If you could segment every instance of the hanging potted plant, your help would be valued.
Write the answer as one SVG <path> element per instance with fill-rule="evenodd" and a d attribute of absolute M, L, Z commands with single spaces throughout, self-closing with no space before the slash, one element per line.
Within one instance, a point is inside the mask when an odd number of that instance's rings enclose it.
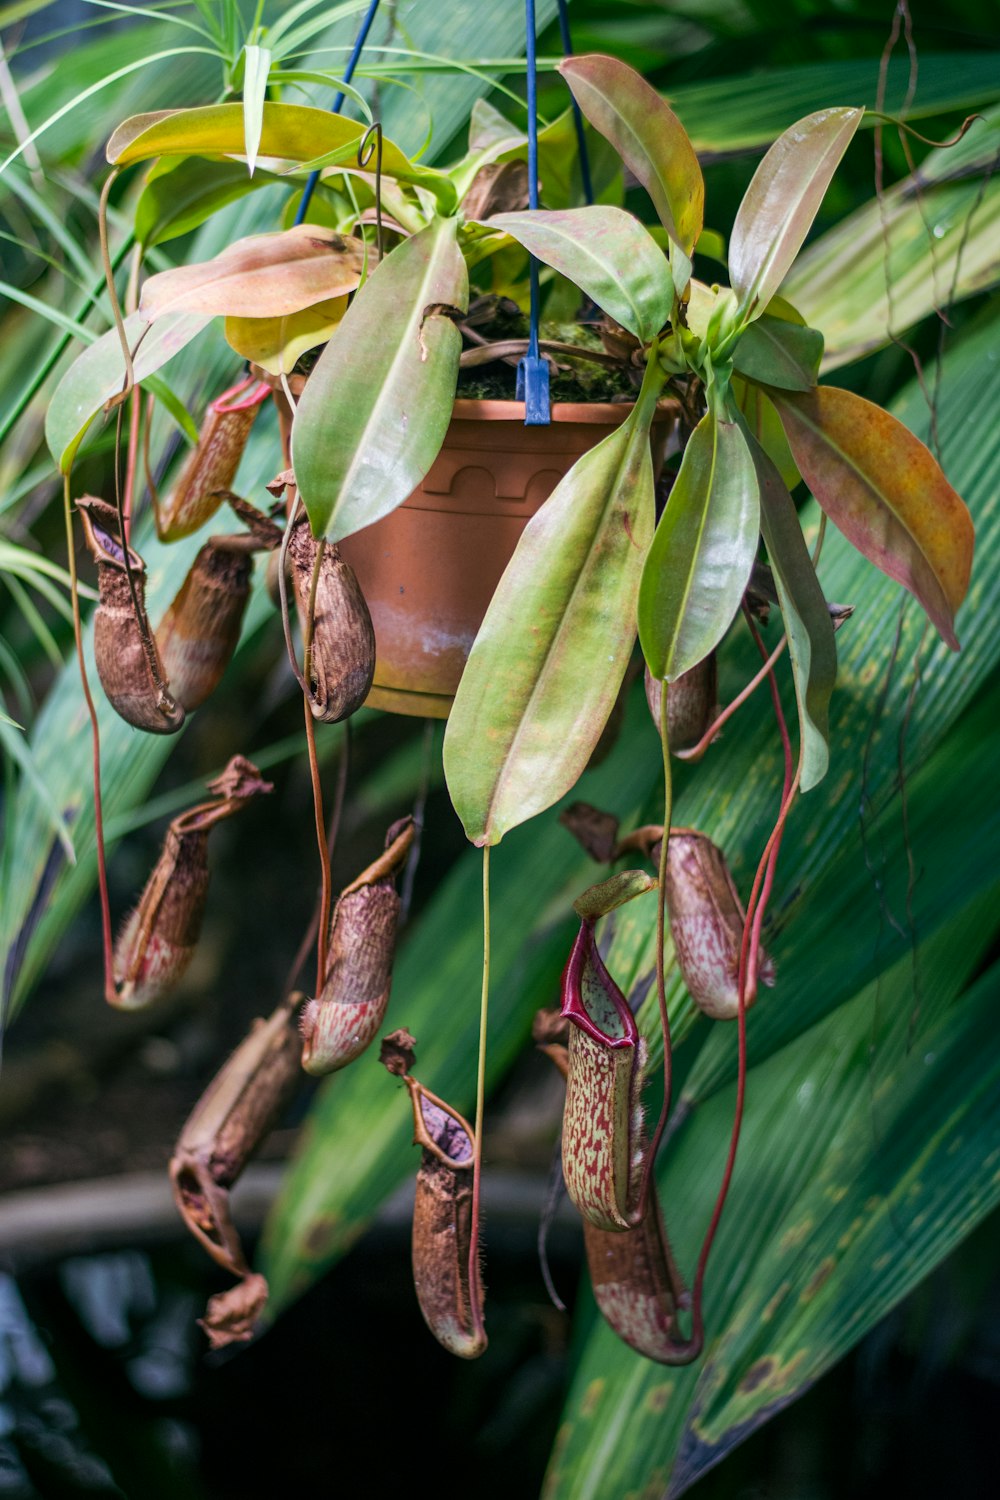
<path fill-rule="evenodd" d="M 836 672 L 835 630 L 787 488 L 802 473 L 825 512 L 866 556 L 913 593 L 944 640 L 957 649 L 953 617 L 967 590 L 973 542 L 970 516 L 927 449 L 893 418 L 850 392 L 818 386 L 822 339 L 779 294 L 863 111 L 843 106 L 812 113 L 779 138 L 759 166 L 732 228 L 729 288 L 693 279 L 705 189 L 696 155 L 675 114 L 633 70 L 609 57 L 578 57 L 561 67 L 578 106 L 648 194 L 660 223 L 655 234 L 620 207 L 537 200 L 547 169 L 543 142 L 537 155 L 495 114 L 477 113 L 468 154 L 447 172 L 416 165 L 378 131 L 305 107 L 265 102 L 256 150 L 275 165 L 327 174 L 314 220 L 231 246 L 213 261 L 159 274 L 144 284 L 137 308 L 68 372 L 49 412 L 48 439 L 67 478 L 84 429 L 106 402 L 113 408 L 218 314 L 231 344 L 263 377 L 248 399 L 276 386 L 286 404 L 289 446 L 276 487 L 288 504 L 278 572 L 283 591 L 291 565 L 303 631 L 306 718 L 342 718 L 363 700 L 374 669 L 383 702 L 422 712 L 451 713 L 443 754 L 449 791 L 471 842 L 483 847 L 486 932 L 489 921 L 489 850 L 512 828 L 549 808 L 574 786 L 604 731 L 639 635 L 658 721 L 666 784 L 662 824 L 606 846 L 606 860 L 638 848 L 653 853 L 658 874 L 620 875 L 576 903 L 584 926 L 565 973 L 563 1014 L 589 1041 L 565 1047 L 568 1110 L 582 1154 L 567 1163 L 584 1213 L 590 1190 L 617 1210 L 592 1221 L 601 1234 L 634 1234 L 638 1262 L 668 1240 L 660 1230 L 651 1174 L 670 1099 L 670 1042 L 664 983 L 664 935 L 669 906 L 682 973 L 706 1013 L 737 1020 L 745 1068 L 745 1013 L 760 980 L 772 978 L 760 936 L 783 828 L 797 792 L 817 785 L 828 767 L 827 712 Z M 692 741 L 711 742 L 714 688 L 705 667 L 742 608 L 754 637 L 761 598 L 781 607 L 800 714 L 798 763 L 767 661 L 785 768 L 779 810 L 744 908 L 720 852 L 689 829 L 671 836 L 670 759 L 673 709 L 697 672 L 708 699 L 690 719 Z M 619 903 L 658 890 L 658 983 L 666 1076 L 664 1111 L 652 1132 L 640 1124 L 644 1045 L 599 952 L 594 924 Z M 107 146 L 115 170 L 159 160 L 138 203 L 139 223 L 170 218 L 171 175 L 198 161 L 248 154 L 242 108 L 222 105 L 127 120 Z M 476 1304 L 474 1353 L 483 1349 L 478 1227 L 484 1068 L 481 1055 L 475 1127 L 460 1119 L 464 1265 L 452 1278 Z M 547 341 L 538 334 L 539 263 L 602 311 L 603 335 Z M 546 360 L 613 370 L 627 401 L 548 414 Z M 528 336 L 502 337 L 504 272 L 475 300 L 469 285 L 509 252 L 531 258 Z M 456 406 L 459 375 L 488 359 L 522 363 L 525 401 Z M 680 1363 L 701 1349 L 701 1286 L 739 1135 L 738 1108 L 728 1169 L 694 1282 L 691 1337 L 660 1326 L 653 1357 Z M 325 866 L 316 993 L 335 974 L 333 1006 L 358 1003 L 326 949 L 344 938 L 329 922 L 329 869 Z M 351 690 L 319 694 L 314 653 L 351 637 Z M 678 419 L 682 457 L 659 521 L 654 480 L 668 425 Z M 484 570 L 453 620 L 435 567 Z M 196 513 L 206 517 L 226 493 L 206 437 Z M 601 1143 L 583 1127 L 613 1116 L 616 1131 L 606 1180 L 584 1181 Z M 394 918 L 394 867 L 379 863 L 341 898 L 376 889 Z M 361 661 L 370 637 L 351 562 L 368 594 L 385 673 Z M 129 573 L 128 504 L 119 504 L 120 534 L 101 543 Z M 670 1289 L 670 1315 L 688 1303 L 672 1267 L 652 1269 Z M 392 952 L 379 953 L 377 996 L 387 998 Z M 306 380 L 293 383 L 298 360 L 322 344 Z M 652 1305 L 657 1297 L 632 1279 L 623 1294 Z M 501 433 L 495 471 L 484 454 L 489 430 Z M 424 528 L 432 564 L 407 536 Z"/>

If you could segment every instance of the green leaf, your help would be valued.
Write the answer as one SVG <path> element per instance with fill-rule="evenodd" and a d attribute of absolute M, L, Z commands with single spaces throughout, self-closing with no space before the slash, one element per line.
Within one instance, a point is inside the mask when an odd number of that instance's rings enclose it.
<path fill-rule="evenodd" d="M 337 540 L 376 521 L 402 503 L 425 475 L 438 452 L 451 417 L 462 341 L 452 315 L 467 310 L 468 275 L 456 242 L 457 220 L 437 219 L 390 254 L 370 275 L 311 373 L 296 413 L 293 431 L 293 460 L 298 486 L 314 532 Z"/>
<path fill-rule="evenodd" d="M 751 379 L 788 390 L 807 391 L 816 385 L 824 346 L 823 335 L 815 329 L 798 325 L 781 317 L 765 313 L 745 329 L 733 352 L 734 369 Z"/>
<path fill-rule="evenodd" d="M 720 642 L 739 608 L 756 553 L 760 520 L 756 471 L 743 433 L 735 423 L 720 422 L 708 411 L 691 436 L 646 560 L 639 596 L 638 621 L 641 646 L 652 675 L 670 682 L 695 666 Z"/>
<path fill-rule="evenodd" d="M 885 191 L 881 205 L 873 199 L 806 248 L 788 276 L 785 289 L 810 322 L 823 329 L 826 340 L 824 369 L 832 369 L 880 347 L 935 311 L 998 283 L 1000 271 L 996 248 L 1000 235 L 1000 178 L 993 168 L 1000 148 L 1000 110 L 992 110 L 986 119 L 976 119 L 964 138 L 957 145 L 931 150 L 919 166 L 917 179 L 906 178 Z"/>
<path fill-rule="evenodd" d="M 107 403 L 122 390 L 125 378 L 125 365 L 118 331 L 112 328 L 80 354 L 60 380 L 47 409 L 45 425 L 46 441 L 60 472 L 68 473 L 78 448 L 91 422 Z M 140 382 L 163 366 L 200 333 L 210 319 L 206 316 L 190 314 L 168 315 L 151 330 L 138 312 L 125 319 L 125 329 L 130 348 L 134 350 L 140 335 L 146 334 L 133 359 L 136 382 Z"/>
<path fill-rule="evenodd" d="M 47 783 L 39 773 L 32 750 L 20 726 L 5 713 L 0 712 L 0 742 L 13 762 L 19 766 L 26 783 L 36 798 L 49 828 L 58 840 L 66 859 L 71 866 L 77 862 L 72 838 L 66 820 L 55 801 Z"/>
<path fill-rule="evenodd" d="M 807 793 L 826 776 L 829 763 L 829 706 L 837 675 L 837 658 L 833 624 L 802 531 L 793 501 L 780 474 L 760 444 L 751 437 L 750 448 L 757 471 L 760 493 L 762 533 L 777 587 L 782 618 L 788 638 L 800 728 L 801 790 Z"/>
<path fill-rule="evenodd" d="M 750 430 L 780 474 L 789 492 L 794 491 L 801 480 L 779 417 L 773 405 L 761 388 L 734 375 L 731 385 L 731 391 L 738 408 L 745 417 Z"/>
<path fill-rule="evenodd" d="M 646 344 L 653 339 L 669 319 L 673 298 L 673 285 L 667 260 L 644 228 L 633 216 L 618 208 L 593 206 L 566 210 L 496 214 L 481 227 L 506 232 L 544 263 L 567 277 L 608 314 Z"/>
<path fill-rule="evenodd" d="M 266 186 L 280 184 L 287 189 L 286 181 L 275 174 L 259 170 L 250 179 L 243 163 L 229 160 L 212 160 L 203 158 L 161 157 L 150 170 L 135 209 L 135 234 L 137 242 L 148 249 L 185 234 L 198 227 L 222 207 Z"/>
<path fill-rule="evenodd" d="M 495 844 L 511 828 L 549 807 L 573 786 L 583 770 L 611 712 L 633 646 L 635 599 L 655 515 L 649 433 L 663 376 L 651 360 L 639 402 L 623 425 L 578 460 L 526 527 L 494 595 L 461 679 L 445 735 L 444 758 L 449 794 L 468 836 L 475 844 Z"/>
<path fill-rule="evenodd" d="M 270 50 L 257 45 L 247 44 L 243 48 L 244 57 L 243 106 L 245 151 L 249 176 L 253 176 L 262 135 L 264 106 L 272 57 Z"/>
<path fill-rule="evenodd" d="M 611 141 L 630 170 L 649 193 L 662 224 L 675 244 L 690 258 L 702 228 L 704 208 L 704 183 L 695 151 L 677 116 L 639 74 L 615 58 L 599 55 L 568 58 L 559 66 L 585 116 Z"/>
<path fill-rule="evenodd" d="M 832 98 L 853 98 L 873 112 L 878 102 L 880 64 L 877 56 L 865 58 L 801 61 L 790 67 L 766 67 L 706 82 L 678 83 L 671 88 L 671 102 L 702 159 L 763 149 L 792 123 Z M 911 123 L 937 114 L 957 112 L 960 117 L 1000 97 L 1000 55 L 996 51 L 930 52 L 920 49 L 919 84 L 915 97 L 910 98 L 909 60 L 899 53 L 888 61 L 884 108 L 891 114 L 905 113 Z M 878 122 L 870 112 L 860 128 L 871 128 Z"/>
<path fill-rule="evenodd" d="M 813 113 L 786 130 L 768 151 L 754 175 L 736 217 L 730 241 L 729 254 L 730 279 L 745 318 L 758 317 L 777 292 L 801 248 L 836 169 L 864 114 L 862 109 L 838 107 Z"/>
<path fill-rule="evenodd" d="M 182 110 L 168 110 L 133 116 L 118 127 L 108 142 L 106 152 L 109 163 L 122 167 L 159 156 L 197 155 L 211 157 L 220 155 L 243 156 L 246 147 L 242 104 L 222 104 Z M 259 154 L 298 163 L 313 170 L 333 161 L 354 163 L 358 145 L 366 130 L 360 123 L 307 106 L 267 102 L 263 104 Z M 414 163 L 389 139 L 383 139 L 382 172 L 388 177 L 428 188 L 446 212 L 454 208 L 456 199 L 453 185 L 445 175 Z"/>
<path fill-rule="evenodd" d="M 944 640 L 954 650 L 959 650 L 953 619 L 968 590 L 975 534 L 968 510 L 925 445 L 892 415 L 851 392 L 825 386 L 805 395 L 770 390 L 799 469 L 822 508 L 859 551 L 890 577 L 902 584 L 917 598 Z"/>
<path fill-rule="evenodd" d="M 147 278 L 139 302 L 139 313 L 149 323 L 178 313 L 270 318 L 290 315 L 314 304 L 345 296 L 355 290 L 362 278 L 366 261 L 365 247 L 358 238 L 346 238 L 314 224 L 305 223 L 282 231 L 238 239 L 210 261 L 176 266 Z"/>

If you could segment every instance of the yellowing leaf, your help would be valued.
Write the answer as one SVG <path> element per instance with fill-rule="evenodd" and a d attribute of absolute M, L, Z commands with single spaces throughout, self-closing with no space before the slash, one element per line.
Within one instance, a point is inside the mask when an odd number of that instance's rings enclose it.
<path fill-rule="evenodd" d="M 132 116 L 116 129 L 107 143 L 106 154 L 109 163 L 122 167 L 163 155 L 244 156 L 247 148 L 243 104 L 233 103 L 178 110 L 165 110 Z M 262 105 L 258 159 L 275 158 L 311 167 L 334 159 L 349 167 L 356 164 L 355 153 L 366 128 L 362 124 L 314 107 L 268 102 Z M 445 212 L 452 210 L 457 199 L 453 184 L 444 174 L 411 162 L 391 140 L 382 140 L 382 172 L 386 177 L 423 186 L 433 193 Z"/>
<path fill-rule="evenodd" d="M 969 511 L 927 448 L 907 427 L 881 408 L 848 391 L 826 386 L 801 395 L 772 389 L 768 392 L 780 415 L 797 465 L 821 507 L 860 552 L 890 577 L 914 594 L 948 646 L 959 650 L 953 618 L 968 589 L 975 533 Z"/>
<path fill-rule="evenodd" d="M 139 310 L 146 322 L 153 322 L 167 313 L 183 312 L 246 318 L 269 318 L 285 316 L 351 292 L 359 285 L 365 261 L 365 246 L 358 240 L 341 236 L 330 230 L 306 223 L 278 233 L 249 237 L 234 243 L 209 262 L 173 268 L 150 277 L 143 288 Z"/>
<path fill-rule="evenodd" d="M 289 374 L 302 354 L 326 342 L 331 336 L 347 309 L 348 298 L 344 295 L 291 314 L 268 318 L 247 318 L 227 317 L 224 326 L 225 339 L 237 353 L 275 375 Z"/>

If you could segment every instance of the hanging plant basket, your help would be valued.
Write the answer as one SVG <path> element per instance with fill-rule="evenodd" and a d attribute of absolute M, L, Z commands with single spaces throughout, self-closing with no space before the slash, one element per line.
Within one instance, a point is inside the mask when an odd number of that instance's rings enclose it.
<path fill-rule="evenodd" d="M 624 421 L 632 407 L 627 403 L 554 403 L 551 426 L 525 427 L 522 402 L 458 399 L 441 453 L 425 478 L 401 508 L 340 542 L 341 555 L 353 566 L 371 611 L 376 637 L 376 672 L 368 706 L 399 713 L 446 718 L 466 661 L 495 589 L 525 526 L 580 456 Z M 672 406 L 666 403 L 654 428 L 654 459 L 659 471 L 673 424 Z"/>

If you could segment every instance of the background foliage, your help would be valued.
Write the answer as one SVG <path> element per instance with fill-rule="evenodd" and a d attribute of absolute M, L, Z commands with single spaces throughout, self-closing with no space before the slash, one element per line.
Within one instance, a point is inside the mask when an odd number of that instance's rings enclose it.
<path fill-rule="evenodd" d="M 980 0 L 957 0 L 945 17 L 927 3 L 910 7 L 920 63 L 914 80 L 901 44 L 888 70 L 886 102 L 941 142 L 974 110 L 983 117 L 949 150 L 911 141 L 916 174 L 894 130 L 885 131 L 886 192 L 875 200 L 872 129 L 856 138 L 787 291 L 810 322 L 828 330 L 826 364 L 836 381 L 887 405 L 934 448 L 977 523 L 977 556 L 956 658 L 934 639 L 896 589 L 831 534 L 819 570 L 827 596 L 857 607 L 840 636 L 831 776 L 794 809 L 766 938 L 780 978 L 750 1017 L 749 1111 L 734 1189 L 708 1278 L 706 1358 L 688 1370 L 666 1372 L 631 1355 L 584 1304 L 577 1309 L 572 1376 L 546 1486 L 548 1495 L 679 1494 L 832 1366 L 987 1216 L 1000 1188 L 1000 1107 L 995 1077 L 998 820 L 992 777 L 998 697 L 995 597 L 1000 466 L 997 253 L 1000 27 Z M 68 957 L 94 975 L 85 1003 L 98 1005 L 89 748 L 70 645 L 56 480 L 41 438 L 47 398 L 70 358 L 110 324 L 95 245 L 103 140 L 132 111 L 216 100 L 241 87 L 241 51 L 255 21 L 233 4 L 151 6 L 128 18 L 95 2 L 69 48 L 57 38 L 65 8 L 24 3 L 0 7 L 5 57 L 0 174 L 0 683 L 5 777 L 0 919 L 6 1021 L 50 972 L 65 980 Z M 759 151 L 800 114 L 833 103 L 874 105 L 891 11 L 881 0 L 624 3 L 573 0 L 575 47 L 618 54 L 665 91 L 696 144 L 706 172 L 710 234 L 696 269 L 707 281 Z M 298 871 L 303 894 L 249 971 L 276 987 L 313 898 L 292 684 L 280 680 L 269 603 L 258 589 L 223 701 L 175 741 L 141 738 L 102 709 L 107 808 L 113 840 L 165 816 L 235 747 L 287 772 L 281 803 L 225 907 L 236 928 L 210 977 L 230 990 L 254 931 L 246 913 L 274 895 L 272 866 Z M 412 1166 L 405 1106 L 369 1057 L 318 1092 L 264 1239 L 263 1260 L 280 1309 L 344 1254 Z M 469 106 L 481 95 L 518 114 L 521 6 L 411 2 L 388 7 L 377 42 L 361 68 L 362 89 L 403 149 L 441 161 L 459 153 Z M 478 869 L 440 795 L 435 739 L 426 844 L 413 921 L 397 965 L 390 1021 L 418 1034 L 421 1078 L 463 1110 L 470 1106 L 480 953 Z M 594 873 L 552 814 L 510 834 L 494 861 L 495 944 L 489 1084 L 496 1089 L 524 1052 L 535 1007 L 550 1000 L 571 938 L 570 899 Z M 697 1018 L 671 975 L 684 1117 L 661 1159 L 660 1190 L 680 1263 L 691 1269 L 717 1186 L 733 1103 L 734 1036 Z M 679 773 L 677 813 L 725 846 L 741 889 L 747 885 L 779 796 L 778 748 L 762 705 L 747 708 L 701 769 Z M 364 714 L 357 726 L 348 823 L 361 841 L 416 795 L 425 761 L 419 727 Z M 658 745 L 636 688 L 614 752 L 575 792 L 633 823 L 658 816 Z M 362 5 L 265 7 L 278 69 L 335 70 Z M 273 182 L 231 203 L 213 222 L 150 253 L 152 268 L 206 255 L 279 219 L 286 190 Z M 608 962 L 652 1035 L 652 914 L 640 900 L 607 921 L 602 940 Z M 192 417 L 236 372 L 218 338 L 189 348 L 169 368 L 170 389 Z M 171 598 L 203 537 L 164 550 L 148 546 L 152 615 Z M 272 472 L 275 435 L 267 417 L 257 425 L 237 485 L 251 495 Z M 91 441 L 78 467 L 81 489 L 108 483 L 109 433 Z M 723 700 L 753 666 L 737 631 L 722 657 Z M 161 417 L 154 449 L 175 462 L 188 438 L 179 412 Z M 142 877 L 126 844 L 111 871 L 119 907 Z M 565 106 L 562 84 L 546 75 L 540 106 L 549 119 Z M 551 0 L 542 0 L 542 56 L 558 55 Z M 125 263 L 128 199 L 117 200 L 113 251 Z M 270 1008 L 271 988 L 239 996 L 242 1017 Z M 800 492 L 807 532 L 816 531 L 813 503 Z M 341 741 L 337 730 L 322 745 L 328 767 Z M 633 191 L 627 204 L 648 221 L 648 205 Z M 327 80 L 300 85 L 325 103 Z"/>

